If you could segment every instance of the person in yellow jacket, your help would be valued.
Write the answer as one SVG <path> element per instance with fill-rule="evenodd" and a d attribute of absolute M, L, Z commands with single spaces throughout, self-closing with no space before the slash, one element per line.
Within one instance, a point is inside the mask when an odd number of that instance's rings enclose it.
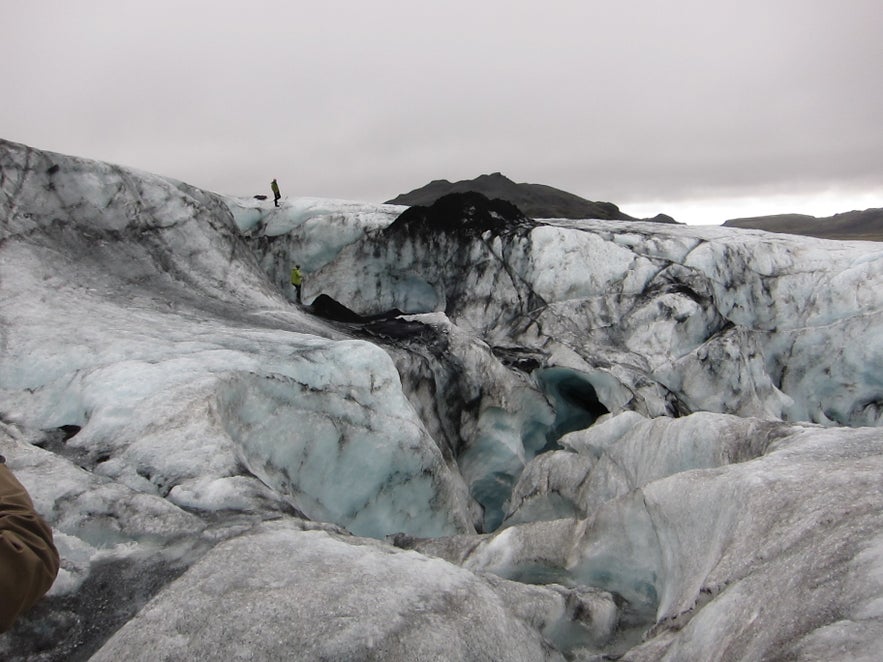
<path fill-rule="evenodd" d="M 291 283 L 296 292 L 296 300 L 298 304 L 302 304 L 301 295 L 301 291 L 303 280 L 303 275 L 300 269 L 300 265 L 296 265 L 291 271 Z"/>
<path fill-rule="evenodd" d="M 276 179 L 274 178 L 271 183 L 271 189 L 273 193 L 274 197 L 274 206 L 279 207 L 279 201 L 281 197 L 280 190 Z"/>
<path fill-rule="evenodd" d="M 9 630 L 20 613 L 32 607 L 52 586 L 59 568 L 59 555 L 54 545 L 51 530 L 44 520 L 35 512 L 33 504 L 26 490 L 4 463 L 0 455 L 0 633 Z"/>

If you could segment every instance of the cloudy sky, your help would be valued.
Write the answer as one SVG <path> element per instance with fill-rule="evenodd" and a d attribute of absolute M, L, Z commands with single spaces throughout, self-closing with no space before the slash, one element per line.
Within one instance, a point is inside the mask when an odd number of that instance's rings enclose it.
<path fill-rule="evenodd" d="M 612 201 L 635 216 L 665 213 L 690 223 L 717 223 L 736 216 L 793 211 L 819 215 L 883 205 L 883 17 L 880 0 L 369 0 L 251 1 L 0 0 L 0 137 L 44 149 L 128 165 L 227 194 L 269 193 L 269 179 L 277 177 L 284 193 L 380 202 L 436 179 L 460 180 L 498 171 L 516 181 L 548 184 L 594 200 Z"/>

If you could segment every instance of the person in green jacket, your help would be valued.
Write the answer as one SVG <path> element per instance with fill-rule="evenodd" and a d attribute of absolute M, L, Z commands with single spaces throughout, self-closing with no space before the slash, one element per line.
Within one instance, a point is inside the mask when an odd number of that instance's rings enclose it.
<path fill-rule="evenodd" d="M 291 283 L 296 292 L 296 300 L 298 304 L 302 304 L 301 295 L 301 291 L 303 280 L 303 275 L 300 270 L 300 266 L 298 263 L 291 271 Z"/>
<path fill-rule="evenodd" d="M 37 513 L 26 490 L 4 463 L 5 459 L 0 454 L 0 633 L 9 630 L 20 613 L 32 607 L 52 586 L 59 568 L 59 556 L 54 544 L 50 527 Z"/>
<path fill-rule="evenodd" d="M 273 193 L 274 197 L 274 205 L 279 208 L 279 201 L 281 197 L 280 190 L 276 179 L 274 178 L 271 183 L 271 189 Z"/>

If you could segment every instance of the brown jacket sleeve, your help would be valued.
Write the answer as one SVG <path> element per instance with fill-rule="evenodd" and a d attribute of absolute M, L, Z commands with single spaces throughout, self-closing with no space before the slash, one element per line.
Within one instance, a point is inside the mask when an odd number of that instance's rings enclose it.
<path fill-rule="evenodd" d="M 5 465 L 0 463 L 0 632 L 8 630 L 21 612 L 29 608 L 51 587 L 59 569 L 59 556 L 52 539 L 51 530 L 35 511 L 31 500 L 25 489 Z"/>

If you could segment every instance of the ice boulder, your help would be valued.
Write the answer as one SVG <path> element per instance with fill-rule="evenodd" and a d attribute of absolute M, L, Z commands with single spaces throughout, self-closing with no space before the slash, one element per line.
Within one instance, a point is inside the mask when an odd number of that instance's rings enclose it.
<path fill-rule="evenodd" d="M 530 662 L 565 659 L 530 623 L 517 615 L 488 583 L 469 572 L 438 559 L 396 549 L 376 542 L 270 524 L 220 545 L 169 586 L 108 641 L 91 661 L 179 659 L 343 660 L 409 661 L 414 660 L 506 660 Z"/>

